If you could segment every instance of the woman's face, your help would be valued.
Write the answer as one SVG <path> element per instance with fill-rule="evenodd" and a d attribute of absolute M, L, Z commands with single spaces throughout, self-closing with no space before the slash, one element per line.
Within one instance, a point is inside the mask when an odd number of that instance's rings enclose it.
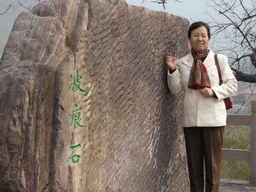
<path fill-rule="evenodd" d="M 191 33 L 191 37 L 189 39 L 191 45 L 194 50 L 200 53 L 207 49 L 209 42 L 208 32 L 206 27 L 205 26 L 201 26 L 201 27 L 194 29 Z"/>

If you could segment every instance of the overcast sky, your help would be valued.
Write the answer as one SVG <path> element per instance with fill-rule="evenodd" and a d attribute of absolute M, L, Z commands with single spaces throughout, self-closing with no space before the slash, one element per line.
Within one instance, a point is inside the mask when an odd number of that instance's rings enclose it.
<path fill-rule="evenodd" d="M 175 15 L 187 18 L 190 22 L 192 22 L 200 20 L 205 20 L 209 19 L 207 12 L 212 12 L 213 14 L 213 8 L 206 6 L 211 2 L 208 0 L 181 0 L 177 1 L 173 0 L 167 0 L 167 4 L 165 5 L 166 9 L 164 10 L 163 6 L 161 4 L 153 3 L 151 2 L 156 1 L 160 1 L 158 0 L 145 0 L 142 4 L 143 0 L 126 0 L 127 3 L 130 4 L 138 6 L 143 6 L 152 10 L 160 11 L 164 11 Z"/>
<path fill-rule="evenodd" d="M 212 8 L 208 6 L 211 1 L 209 0 L 179 0 L 183 2 L 181 3 L 174 0 L 167 0 L 166 8 L 165 11 L 161 4 L 153 3 L 151 2 L 155 0 L 147 0 L 142 4 L 143 0 L 126 0 L 127 3 L 132 5 L 141 6 L 148 8 L 152 10 L 160 11 L 164 11 L 175 15 L 187 18 L 191 22 L 202 20 L 208 22 L 211 20 L 210 15 L 216 15 L 216 11 Z M 3 15 L 0 15 L 0 56 L 1 56 L 14 22 L 17 17 L 24 9 L 23 7 L 19 5 L 18 0 L 0 0 L 0 13 L 4 13 L 8 6 L 8 5 L 12 4 L 11 8 L 8 12 Z M 39 2 L 37 0 L 19 0 L 25 7 L 32 7 Z"/>

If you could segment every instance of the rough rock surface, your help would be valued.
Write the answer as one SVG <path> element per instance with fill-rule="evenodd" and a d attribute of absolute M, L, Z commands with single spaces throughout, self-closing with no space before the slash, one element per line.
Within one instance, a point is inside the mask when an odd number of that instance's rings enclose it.
<path fill-rule="evenodd" d="M 175 96 L 168 91 L 166 80 L 166 68 L 164 60 L 166 49 L 170 46 L 174 55 L 180 57 L 188 53 L 188 45 L 186 33 L 189 24 L 186 19 L 162 12 L 151 11 L 147 9 L 128 5 L 124 0 L 52 0 L 38 4 L 32 9 L 21 13 L 16 20 L 4 51 L 0 66 L 0 191 L 22 191 L 26 192 L 45 191 L 76 191 L 97 192 L 104 191 L 155 192 L 166 191 L 183 192 L 188 189 L 188 179 L 184 143 L 180 121 L 182 94 Z"/>

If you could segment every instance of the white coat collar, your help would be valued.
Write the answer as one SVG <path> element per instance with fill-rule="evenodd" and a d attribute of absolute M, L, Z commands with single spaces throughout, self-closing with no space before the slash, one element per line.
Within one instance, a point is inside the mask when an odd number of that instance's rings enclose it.
<path fill-rule="evenodd" d="M 194 60 L 192 55 L 191 52 L 184 57 L 180 59 L 182 63 L 190 67 L 192 67 Z M 205 62 L 203 62 L 206 67 L 208 67 L 213 64 L 215 64 L 214 58 L 214 54 L 212 50 L 211 49 L 208 55 L 204 61 Z"/>

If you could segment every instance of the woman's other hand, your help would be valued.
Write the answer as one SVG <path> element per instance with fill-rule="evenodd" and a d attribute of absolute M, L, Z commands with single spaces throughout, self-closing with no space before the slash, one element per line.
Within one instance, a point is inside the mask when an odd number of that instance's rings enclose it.
<path fill-rule="evenodd" d="M 203 96 L 208 97 L 212 97 L 214 95 L 214 91 L 212 89 L 208 88 L 203 88 L 205 89 L 201 89 L 200 91 Z"/>
<path fill-rule="evenodd" d="M 176 68 L 177 63 L 177 59 L 176 58 L 171 56 L 171 53 L 168 53 L 166 56 L 166 62 L 170 69 L 171 70 L 175 70 Z"/>

